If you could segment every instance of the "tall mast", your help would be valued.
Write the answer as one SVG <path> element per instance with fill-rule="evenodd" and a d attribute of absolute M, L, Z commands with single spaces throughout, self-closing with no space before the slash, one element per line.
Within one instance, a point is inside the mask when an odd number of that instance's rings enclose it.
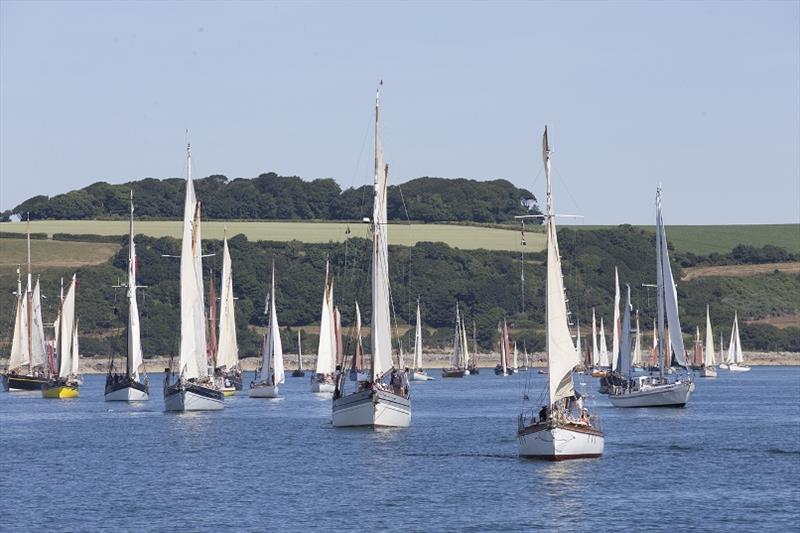
<path fill-rule="evenodd" d="M 31 264 L 30 227 L 30 216 L 28 212 L 26 229 L 27 239 L 27 285 L 26 292 L 27 314 L 26 318 L 27 322 L 27 347 L 29 366 L 32 373 L 34 364 L 33 359 L 33 302 Z"/>
<path fill-rule="evenodd" d="M 657 190 L 656 201 L 656 250 L 657 272 L 657 305 L 658 353 L 659 373 L 662 380 L 664 376 L 665 359 L 666 355 L 664 352 L 664 304 L 664 279 L 662 265 L 661 234 L 663 230 L 662 226 L 661 207 L 661 190 L 659 186 Z"/>

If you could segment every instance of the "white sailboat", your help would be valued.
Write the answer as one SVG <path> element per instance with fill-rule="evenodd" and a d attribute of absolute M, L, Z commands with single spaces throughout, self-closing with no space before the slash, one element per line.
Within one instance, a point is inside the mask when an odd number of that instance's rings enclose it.
<path fill-rule="evenodd" d="M 728 369 L 728 365 L 726 361 L 723 338 L 723 334 L 721 332 L 719 337 L 720 341 L 719 356 L 720 362 L 718 366 L 722 369 Z"/>
<path fill-rule="evenodd" d="M 666 406 L 682 407 L 687 403 L 695 387 L 688 369 L 678 312 L 677 294 L 669 260 L 666 235 L 662 216 L 661 191 L 659 187 L 656 198 L 656 228 L 658 343 L 660 370 L 656 375 L 642 376 L 630 380 L 622 386 L 613 386 L 608 398 L 615 407 L 643 407 Z M 672 360 L 688 371 L 684 376 L 674 374 L 674 379 L 670 379 L 668 369 Z M 669 343 L 665 340 L 665 326 L 668 327 Z"/>
<path fill-rule="evenodd" d="M 600 368 L 605 369 L 609 369 L 611 365 L 609 358 L 609 356 L 604 328 L 604 322 L 601 316 L 600 323 L 600 327 L 599 334 L 600 338 L 599 359 L 599 364 Z"/>
<path fill-rule="evenodd" d="M 591 377 L 602 377 L 606 375 L 606 371 L 601 368 L 600 351 L 598 345 L 598 333 L 596 319 L 596 313 L 595 308 L 592 308 L 592 366 Z"/>
<path fill-rule="evenodd" d="M 611 361 L 611 368 L 612 372 L 617 372 L 619 353 L 619 325 L 620 317 L 619 313 L 620 299 L 620 291 L 618 271 L 617 267 L 615 265 L 615 291 L 613 315 L 612 348 Z"/>
<path fill-rule="evenodd" d="M 553 206 L 550 166 L 550 150 L 546 127 L 543 138 L 543 155 L 547 186 L 547 203 L 546 222 L 547 244 L 546 309 L 546 346 L 548 377 L 546 403 L 536 414 L 523 412 L 519 415 L 517 432 L 520 456 L 557 460 L 601 456 L 604 448 L 604 435 L 599 429 L 596 417 L 590 415 L 583 402 L 583 398 L 576 393 L 573 381 L 573 371 L 580 363 L 580 354 L 576 351 L 570 334 Z"/>
<path fill-rule="evenodd" d="M 216 350 L 215 367 L 214 374 L 222 391 L 225 396 L 234 395 L 236 391 L 242 389 L 242 378 L 240 369 L 235 317 L 232 263 L 226 234 L 223 240 L 223 263 L 221 275 L 221 288 L 219 322 L 219 336 Z"/>
<path fill-rule="evenodd" d="M 273 263 L 270 293 L 268 307 L 268 327 L 265 333 L 262 352 L 262 360 L 258 375 L 251 383 L 249 389 L 249 398 L 277 398 L 279 391 L 279 385 L 284 383 L 285 379 L 283 353 L 275 301 L 275 268 Z"/>
<path fill-rule="evenodd" d="M 379 92 L 376 96 L 375 119 L 375 166 L 374 199 L 372 223 L 372 254 L 371 277 L 372 292 L 371 321 L 371 374 L 369 382 L 358 382 L 356 391 L 350 394 L 344 392 L 345 381 L 343 372 L 339 376 L 332 406 L 332 420 L 334 427 L 359 426 L 409 427 L 411 422 L 411 408 L 407 373 L 403 366 L 395 368 L 392 361 L 391 310 L 388 251 L 387 188 L 387 169 L 383 163 L 380 137 Z"/>
<path fill-rule="evenodd" d="M 16 311 L 10 356 L 6 373 L 2 375 L 3 389 L 9 392 L 30 391 L 39 391 L 47 381 L 46 369 L 47 365 L 47 355 L 41 309 L 41 294 L 38 278 L 34 287 L 32 283 L 29 222 L 28 220 L 27 241 L 27 283 L 25 291 L 23 291 L 19 268 L 17 269 L 18 279 L 17 289 L 15 293 L 16 301 Z"/>
<path fill-rule="evenodd" d="M 74 398 L 79 396 L 79 387 L 81 383 L 79 372 L 79 357 L 78 322 L 75 312 L 75 303 L 77 283 L 77 278 L 75 273 L 65 296 L 63 292 L 63 279 L 62 283 L 62 293 L 59 313 L 54 325 L 56 338 L 57 356 L 55 360 L 55 366 L 47 383 L 42 386 L 42 397 L 51 399 Z"/>
<path fill-rule="evenodd" d="M 333 393 L 335 389 L 335 369 L 336 345 L 335 321 L 333 301 L 333 280 L 329 278 L 329 265 L 326 261 L 325 283 L 320 322 L 320 330 L 315 374 L 311 378 L 311 391 L 317 393 Z"/>
<path fill-rule="evenodd" d="M 206 324 L 202 264 L 202 245 L 200 203 L 197 199 L 193 184 L 190 146 L 187 145 L 187 174 L 180 263 L 180 308 L 181 326 L 180 331 L 179 366 L 175 381 L 171 383 L 173 375 L 171 366 L 164 382 L 165 411 L 183 412 L 191 411 L 220 410 L 224 408 L 224 396 L 209 370 L 209 363 L 207 357 Z"/>
<path fill-rule="evenodd" d="M 417 301 L 416 317 L 415 336 L 414 351 L 412 367 L 410 374 L 410 379 L 413 381 L 426 381 L 435 379 L 427 374 L 423 367 L 422 358 L 422 332 L 420 306 Z"/>
<path fill-rule="evenodd" d="M 460 326 L 461 337 L 461 345 L 462 349 L 463 361 L 464 375 L 470 375 L 470 368 L 473 364 L 470 359 L 467 336 L 466 332 L 465 323 L 463 315 L 462 314 Z"/>
<path fill-rule="evenodd" d="M 715 356 L 715 352 L 713 336 L 710 318 L 710 312 L 708 304 L 707 307 L 707 315 L 706 326 L 705 345 L 703 365 L 700 370 L 700 377 L 713 378 L 717 377 Z"/>
<path fill-rule="evenodd" d="M 510 353 L 510 343 L 508 335 L 508 330 L 506 321 L 504 318 L 503 325 L 499 328 L 501 333 L 500 342 L 500 361 L 495 368 L 495 374 L 501 376 L 509 376 L 513 374 L 513 368 L 511 368 Z"/>
<path fill-rule="evenodd" d="M 297 368 L 292 373 L 292 377 L 305 377 L 305 372 L 303 368 L 302 357 L 301 332 L 298 328 L 297 335 L 297 344 L 298 348 L 297 363 Z"/>
<path fill-rule="evenodd" d="M 732 372 L 746 372 L 752 369 L 748 366 L 743 364 L 744 362 L 744 356 L 741 345 L 738 321 L 738 313 L 735 312 L 734 320 L 728 350 L 727 360 L 728 370 Z"/>
<path fill-rule="evenodd" d="M 466 368 L 464 362 L 463 348 L 462 322 L 460 318 L 460 313 L 458 303 L 456 305 L 455 328 L 453 346 L 450 362 L 450 367 L 442 369 L 442 378 L 460 378 L 465 376 Z"/>
<path fill-rule="evenodd" d="M 104 395 L 106 401 L 145 401 L 149 399 L 149 382 L 145 373 L 143 355 L 141 343 L 138 305 L 136 291 L 138 287 L 136 283 L 137 264 L 133 228 L 133 216 L 134 208 L 131 191 L 129 234 L 128 277 L 126 288 L 128 304 L 127 351 L 125 373 L 123 374 L 113 372 L 113 358 L 107 374 Z"/>
<path fill-rule="evenodd" d="M 636 336 L 634 350 L 632 360 L 632 366 L 635 368 L 641 368 L 643 364 L 642 355 L 642 337 L 640 325 L 639 314 L 638 309 L 636 312 Z"/>

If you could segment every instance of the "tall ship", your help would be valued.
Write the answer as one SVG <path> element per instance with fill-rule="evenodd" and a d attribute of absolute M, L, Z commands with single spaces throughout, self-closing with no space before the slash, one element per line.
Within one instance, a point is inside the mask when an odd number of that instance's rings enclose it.
<path fill-rule="evenodd" d="M 656 229 L 657 313 L 657 345 L 659 361 L 658 371 L 644 376 L 638 376 L 619 386 L 613 386 L 609 392 L 609 399 L 614 407 L 652 407 L 661 406 L 682 407 L 688 402 L 695 386 L 690 373 L 682 336 L 678 310 L 677 294 L 668 254 L 667 241 L 662 214 L 661 188 L 658 188 L 656 198 Z M 672 361 L 686 372 L 671 373 Z"/>
<path fill-rule="evenodd" d="M 275 269 L 273 261 L 270 293 L 268 297 L 266 310 L 268 318 L 268 325 L 264 338 L 262 350 L 262 362 L 249 388 L 249 397 L 254 398 L 278 398 L 279 385 L 284 383 L 285 379 L 283 351 L 280 335 L 280 328 L 277 317 L 275 290 Z"/>
<path fill-rule="evenodd" d="M 137 263 L 133 229 L 133 215 L 134 211 L 133 194 L 131 190 L 129 232 L 128 279 L 125 285 L 128 306 L 127 329 L 127 352 L 125 362 L 125 373 L 116 372 L 113 357 L 106 378 L 104 397 L 106 401 L 145 401 L 149 399 L 149 382 L 145 371 L 140 332 L 140 319 L 136 292 L 138 288 L 136 278 Z"/>
<path fill-rule="evenodd" d="M 63 293 L 63 279 L 61 292 L 59 314 L 54 324 L 56 355 L 48 380 L 42 387 L 42 397 L 52 399 L 75 398 L 79 396 L 79 389 L 81 382 L 79 371 L 79 355 L 78 322 L 75 311 L 77 277 L 74 273 L 66 294 Z"/>
<path fill-rule="evenodd" d="M 47 381 L 47 373 L 48 359 L 42 318 L 40 285 L 39 280 L 33 286 L 31 270 L 31 244 L 29 228 L 27 234 L 27 283 L 24 291 L 21 279 L 20 268 L 17 269 L 18 281 L 15 297 L 15 317 L 11 351 L 6 374 L 1 375 L 3 388 L 7 392 L 30 391 L 39 391 Z"/>
<path fill-rule="evenodd" d="M 388 172 L 383 163 L 380 135 L 380 87 L 376 96 L 375 115 L 375 171 L 372 228 L 371 281 L 372 292 L 371 321 L 371 366 L 369 380 L 356 382 L 356 391 L 348 394 L 344 389 L 347 382 L 344 371 L 340 371 L 337 377 L 332 408 L 332 422 L 334 427 L 362 426 L 373 427 L 409 427 L 411 422 L 411 406 L 407 372 L 401 363 L 395 368 L 392 358 L 391 308 L 388 248 L 387 193 Z"/>
<path fill-rule="evenodd" d="M 171 362 L 164 383 L 165 410 L 174 412 L 220 410 L 224 408 L 224 398 L 222 390 L 215 381 L 207 356 L 206 322 L 203 280 L 200 204 L 195 193 L 192 177 L 191 150 L 187 144 L 187 175 L 180 263 L 180 337 L 179 360 L 177 372 L 173 371 Z"/>
<path fill-rule="evenodd" d="M 569 330 L 568 317 L 553 205 L 551 174 L 550 149 L 546 126 L 543 136 L 543 156 L 547 187 L 547 212 L 545 216 L 547 241 L 546 282 L 546 323 L 547 390 L 543 392 L 543 405 L 537 410 L 526 410 L 519 415 L 517 433 L 520 456 L 552 460 L 600 457 L 604 449 L 604 434 L 600 429 L 597 417 L 590 413 L 582 397 L 575 388 L 573 374 L 576 367 L 581 364 L 581 356 L 576 349 Z"/>

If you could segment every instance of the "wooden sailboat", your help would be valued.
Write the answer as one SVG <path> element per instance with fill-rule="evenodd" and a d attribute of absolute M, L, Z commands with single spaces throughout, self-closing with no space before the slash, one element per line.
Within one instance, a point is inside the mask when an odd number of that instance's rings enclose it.
<path fill-rule="evenodd" d="M 411 407 L 407 373 L 402 363 L 395 368 L 392 361 L 391 308 L 388 251 L 387 190 L 388 172 L 383 163 L 380 138 L 379 91 L 376 96 L 374 204 L 372 222 L 372 254 L 371 277 L 372 292 L 371 321 L 371 373 L 369 381 L 358 382 L 356 392 L 348 394 L 343 390 L 346 383 L 344 371 L 339 373 L 332 409 L 332 422 L 334 427 L 362 426 L 409 427 L 411 422 Z"/>
<path fill-rule="evenodd" d="M 700 370 L 703 365 L 703 347 L 702 342 L 700 338 L 699 325 L 696 328 L 696 335 L 693 347 L 692 359 L 689 367 L 693 370 Z"/>
<path fill-rule="evenodd" d="M 600 359 L 600 351 L 598 347 L 598 335 L 596 319 L 596 313 L 595 308 L 592 308 L 592 366 L 591 377 L 602 377 L 608 374 L 605 370 L 601 368 Z"/>
<path fill-rule="evenodd" d="M 633 355 L 632 360 L 632 365 L 634 369 L 641 368 L 643 364 L 642 355 L 642 338 L 640 326 L 639 313 L 637 309 L 636 314 L 636 337 Z"/>
<path fill-rule="evenodd" d="M 705 352 L 702 366 L 699 373 L 700 377 L 712 378 L 716 378 L 717 374 L 715 366 L 715 353 L 713 335 L 711 326 L 709 306 L 707 305 L 706 335 L 705 340 Z"/>
<path fill-rule="evenodd" d="M 242 389 L 242 377 L 239 360 L 237 335 L 236 330 L 233 285 L 232 263 L 227 238 L 225 234 L 223 241 L 223 263 L 221 277 L 221 289 L 219 319 L 219 335 L 214 354 L 214 374 L 219 386 L 225 396 L 234 395 L 236 391 Z M 211 325 L 212 331 L 215 326 L 212 320 Z M 211 300 L 212 308 L 215 301 Z"/>
<path fill-rule="evenodd" d="M 734 320 L 728 350 L 727 361 L 728 370 L 732 372 L 746 372 L 752 369 L 748 366 L 743 364 L 744 362 L 744 356 L 741 345 L 738 321 L 738 313 L 735 312 Z"/>
<path fill-rule="evenodd" d="M 677 294 L 669 260 L 666 235 L 662 215 L 661 189 L 659 187 L 656 198 L 656 229 L 658 346 L 660 367 L 658 374 L 638 377 L 619 387 L 614 387 L 609 395 L 609 399 L 614 407 L 648 407 L 663 406 L 682 407 L 687 403 L 694 388 L 692 377 L 688 369 L 678 312 Z M 684 375 L 674 374 L 672 379 L 668 371 L 672 361 L 688 372 Z"/>
<path fill-rule="evenodd" d="M 173 373 L 171 363 L 164 381 L 164 391 L 165 411 L 193 411 L 220 410 L 224 408 L 224 399 L 223 392 L 213 378 L 213 373 L 209 371 L 209 365 L 207 357 L 206 324 L 203 281 L 200 203 L 197 199 L 193 183 L 190 147 L 187 144 L 187 174 L 180 263 L 180 311 L 181 323 L 180 332 L 179 365 L 177 374 Z"/>
<path fill-rule="evenodd" d="M 431 380 L 435 379 L 427 374 L 423 367 L 422 358 L 422 332 L 421 317 L 419 301 L 417 303 L 416 318 L 414 352 L 412 366 L 409 375 L 411 381 L 425 381 Z"/>
<path fill-rule="evenodd" d="M 125 373 L 114 373 L 113 358 L 107 374 L 104 397 L 106 401 L 145 401 L 149 399 L 149 382 L 144 369 L 144 362 L 141 342 L 138 306 L 136 291 L 138 287 L 136 283 L 137 266 L 133 227 L 133 215 L 134 209 L 131 190 L 129 234 L 128 275 L 127 284 L 123 286 L 126 290 L 128 304 L 127 349 Z"/>
<path fill-rule="evenodd" d="M 473 356 L 467 365 L 466 372 L 470 375 L 477 375 L 481 372 L 477 364 L 477 357 L 478 353 L 477 349 L 476 330 L 476 326 L 475 321 L 473 321 L 472 350 Z M 466 345 L 466 337 L 464 342 Z M 466 333 L 465 327 L 464 332 Z M 463 326 L 463 320 L 462 323 Z"/>
<path fill-rule="evenodd" d="M 47 355 L 41 309 L 41 296 L 39 279 L 33 287 L 31 269 L 31 242 L 28 220 L 27 241 L 27 283 L 25 291 L 23 291 L 19 268 L 17 269 L 18 283 L 15 295 L 16 299 L 16 311 L 11 351 L 6 374 L 2 374 L 2 381 L 3 389 L 8 392 L 31 391 L 39 391 L 47 381 Z"/>
<path fill-rule="evenodd" d="M 78 321 L 75 314 L 75 303 L 77 283 L 77 278 L 75 273 L 65 296 L 63 292 L 63 280 L 62 284 L 62 293 L 59 314 L 54 325 L 56 336 L 57 356 L 55 360 L 55 368 L 51 369 L 51 374 L 47 383 L 42 386 L 42 397 L 52 399 L 75 398 L 79 396 L 79 387 L 81 383 L 79 371 Z"/>
<path fill-rule="evenodd" d="M 465 369 L 463 350 L 463 337 L 461 329 L 462 325 L 458 303 L 456 306 L 456 314 L 453 347 L 450 362 L 450 367 L 442 369 L 442 378 L 461 378 L 465 376 Z"/>
<path fill-rule="evenodd" d="M 257 376 L 250 385 L 249 394 L 250 398 L 278 398 L 279 387 L 285 380 L 283 353 L 275 301 L 275 268 L 273 263 L 270 293 L 268 307 L 268 327 L 265 333 L 262 352 L 262 360 L 260 368 L 257 372 Z"/>
<path fill-rule="evenodd" d="M 598 425 L 596 417 L 591 415 L 574 387 L 573 372 L 581 361 L 570 334 L 553 206 L 550 167 L 550 151 L 546 127 L 543 137 L 543 155 L 547 186 L 547 207 L 546 220 L 547 242 L 546 309 L 546 347 L 548 374 L 546 402 L 537 413 L 524 412 L 519 415 L 517 432 L 520 456 L 556 460 L 601 456 L 604 448 L 604 436 Z"/>
<path fill-rule="evenodd" d="M 320 330 L 315 374 L 311 378 L 311 391 L 317 393 L 332 393 L 335 389 L 335 368 L 336 346 L 336 336 L 334 326 L 335 321 L 333 301 L 333 280 L 329 278 L 329 265 L 326 261 L 325 283 L 320 322 Z"/>
<path fill-rule="evenodd" d="M 301 332 L 298 328 L 297 335 L 297 344 L 298 348 L 297 363 L 297 368 L 291 373 L 292 377 L 305 377 L 305 371 L 303 370 L 302 357 Z"/>
<path fill-rule="evenodd" d="M 510 359 L 510 343 L 509 341 L 507 323 L 504 318 L 503 324 L 500 328 L 501 333 L 500 344 L 500 361 L 495 368 L 495 374 L 502 376 L 509 376 L 514 373 Z"/>

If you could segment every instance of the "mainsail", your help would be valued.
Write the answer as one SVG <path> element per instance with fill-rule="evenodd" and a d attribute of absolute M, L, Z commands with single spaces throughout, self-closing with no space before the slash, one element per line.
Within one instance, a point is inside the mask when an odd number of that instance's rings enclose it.
<path fill-rule="evenodd" d="M 133 234 L 133 215 L 134 209 L 131 192 L 129 235 L 128 278 L 127 288 L 128 306 L 128 324 L 127 353 L 126 373 L 138 382 L 140 370 L 143 370 L 144 361 L 141 343 L 140 322 L 136 290 L 137 290 L 136 273 L 137 266 L 135 244 Z"/>
<path fill-rule="evenodd" d="M 600 323 L 600 331 L 599 329 L 600 342 L 599 366 L 606 368 L 610 366 L 609 360 L 609 356 L 607 348 L 606 336 L 605 335 L 603 318 L 601 316 Z"/>
<path fill-rule="evenodd" d="M 415 338 L 414 350 L 413 369 L 422 369 L 422 337 L 421 316 L 419 302 L 418 300 L 417 305 L 416 315 Z"/>
<path fill-rule="evenodd" d="M 632 335 L 631 320 L 631 310 L 632 308 L 630 294 L 630 286 L 627 286 L 627 299 L 623 315 L 622 330 L 622 341 L 620 346 L 618 372 L 624 376 L 630 376 L 632 368 L 632 362 L 631 339 Z"/>
<path fill-rule="evenodd" d="M 596 317 L 595 310 L 593 307 L 592 312 L 592 367 L 598 367 L 600 362 L 599 358 L 599 354 L 597 342 L 597 336 Z"/>
<path fill-rule="evenodd" d="M 58 377 L 64 379 L 68 377 L 71 373 L 77 374 L 78 358 L 77 326 L 75 318 L 75 307 L 76 275 L 74 274 L 65 296 L 62 300 L 58 320 Z"/>
<path fill-rule="evenodd" d="M 617 267 L 615 265 L 615 291 L 613 315 L 612 348 L 612 371 L 617 371 L 619 364 L 619 334 L 619 323 L 620 317 L 619 313 L 620 299 L 620 291 L 618 271 Z"/>
<path fill-rule="evenodd" d="M 455 327 L 453 349 L 451 357 L 451 366 L 454 368 L 458 368 L 462 365 L 461 344 L 462 342 L 460 314 L 458 305 L 456 305 L 456 312 Z"/>
<path fill-rule="evenodd" d="M 262 381 L 270 381 L 271 384 L 276 385 L 284 382 L 285 377 L 282 344 L 280 336 L 280 327 L 278 323 L 275 301 L 275 279 L 274 262 L 273 264 L 271 283 L 271 289 L 269 299 L 269 321 L 264 343 L 264 347 L 262 355 L 261 378 Z M 272 368 L 272 376 L 270 376 L 270 368 Z M 298 337 L 298 347 L 299 345 L 299 335 Z"/>
<path fill-rule="evenodd" d="M 208 376 L 205 312 L 202 271 L 202 252 L 200 206 L 195 193 L 193 182 L 190 146 L 187 145 L 187 172 L 180 266 L 181 332 L 180 345 L 180 375 L 186 379 L 204 378 Z"/>
<path fill-rule="evenodd" d="M 219 317 L 219 339 L 216 354 L 216 366 L 231 370 L 237 367 L 239 361 L 238 354 L 238 348 L 234 308 L 234 300 L 232 270 L 232 263 L 226 235 L 223 241 L 223 259 L 221 285 L 221 293 Z M 273 300 L 274 298 L 274 287 L 273 289 Z"/>
<path fill-rule="evenodd" d="M 710 367 L 716 364 L 715 358 L 714 343 L 713 335 L 710 318 L 710 312 L 708 304 L 707 307 L 706 333 L 705 346 L 704 364 Z"/>
<path fill-rule="evenodd" d="M 317 355 L 316 373 L 323 375 L 333 375 L 335 370 L 335 335 L 333 321 L 333 305 L 332 301 L 333 289 L 333 282 L 329 278 L 329 265 L 326 261 L 326 268 L 324 292 L 320 321 L 320 331 Z"/>
<path fill-rule="evenodd" d="M 574 395 L 574 386 L 572 376 L 573 370 L 580 362 L 580 357 L 573 344 L 568 327 L 568 320 L 554 212 L 553 208 L 550 151 L 546 126 L 543 137 L 543 158 L 547 184 L 547 214 L 546 218 L 547 232 L 546 320 L 546 348 L 548 360 L 549 399 L 551 404 Z"/>
<path fill-rule="evenodd" d="M 362 321 L 359 304 L 356 300 L 355 304 L 356 322 L 356 329 L 355 354 L 354 361 L 356 370 L 359 371 L 363 369 L 362 364 Z"/>
<path fill-rule="evenodd" d="M 741 364 L 744 360 L 741 344 L 738 322 L 738 312 L 735 312 L 734 319 L 728 351 L 728 355 L 727 362 L 730 364 Z"/>

